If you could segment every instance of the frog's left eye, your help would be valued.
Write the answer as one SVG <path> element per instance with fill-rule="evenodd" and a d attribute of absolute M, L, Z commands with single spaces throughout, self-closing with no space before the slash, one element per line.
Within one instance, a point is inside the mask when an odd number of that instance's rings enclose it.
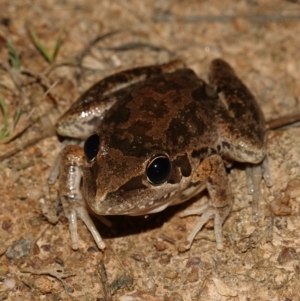
<path fill-rule="evenodd" d="M 92 162 L 95 158 L 99 150 L 99 136 L 96 134 L 94 134 L 91 136 L 85 141 L 84 146 L 84 151 L 85 155 L 87 158 L 88 162 Z"/>
<path fill-rule="evenodd" d="M 171 163 L 169 158 L 165 155 L 159 155 L 155 157 L 148 163 L 148 165 L 146 169 L 147 178 L 149 182 L 155 185 L 159 185 L 165 182 L 170 178 L 171 172 Z"/>

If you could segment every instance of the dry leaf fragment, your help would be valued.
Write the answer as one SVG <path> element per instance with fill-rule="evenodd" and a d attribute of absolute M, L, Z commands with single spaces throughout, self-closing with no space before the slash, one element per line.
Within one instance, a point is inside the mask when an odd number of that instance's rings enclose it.
<path fill-rule="evenodd" d="M 230 288 L 221 280 L 217 278 L 212 278 L 213 281 L 216 287 L 219 294 L 223 296 L 233 297 L 237 296 L 237 292 Z"/>

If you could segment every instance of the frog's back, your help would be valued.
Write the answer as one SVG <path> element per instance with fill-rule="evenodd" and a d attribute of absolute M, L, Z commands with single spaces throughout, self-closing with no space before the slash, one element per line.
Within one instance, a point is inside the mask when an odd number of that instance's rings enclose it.
<path fill-rule="evenodd" d="M 163 74 L 134 85 L 125 91 L 118 92 L 123 94 L 123 99 L 114 105 L 105 117 L 100 127 L 103 134 L 110 138 L 110 147 L 122 149 L 123 154 L 131 156 L 148 156 L 153 149 L 167 151 L 171 157 L 180 153 L 185 153 L 188 148 L 198 149 L 200 144 L 211 146 L 216 141 L 216 129 L 213 116 L 218 104 L 217 95 L 210 86 L 196 76 L 192 70 L 188 69 L 180 69 L 172 73 Z"/>

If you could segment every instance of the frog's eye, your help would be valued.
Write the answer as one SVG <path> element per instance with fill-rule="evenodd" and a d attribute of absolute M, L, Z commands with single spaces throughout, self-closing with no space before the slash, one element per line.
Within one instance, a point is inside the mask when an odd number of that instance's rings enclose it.
<path fill-rule="evenodd" d="M 159 185 L 163 183 L 168 180 L 171 174 L 171 163 L 169 158 L 165 155 L 161 155 L 154 157 L 148 164 L 146 171 L 147 178 L 149 182 L 155 185 Z"/>
<path fill-rule="evenodd" d="M 87 158 L 88 162 L 92 162 L 95 158 L 99 150 L 99 136 L 96 134 L 94 134 L 91 136 L 85 141 L 84 146 L 84 151 L 85 155 Z"/>

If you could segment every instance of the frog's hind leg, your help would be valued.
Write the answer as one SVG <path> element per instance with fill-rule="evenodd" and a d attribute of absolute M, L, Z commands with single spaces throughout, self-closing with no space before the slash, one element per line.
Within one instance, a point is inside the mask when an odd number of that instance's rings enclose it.
<path fill-rule="evenodd" d="M 253 217 L 257 222 L 259 216 L 260 183 L 263 177 L 268 187 L 272 186 L 272 181 L 268 165 L 268 161 L 266 143 L 266 132 L 264 116 L 253 95 L 246 86 L 236 75 L 233 69 L 227 63 L 220 59 L 216 59 L 211 63 L 210 78 L 210 82 L 216 87 L 221 100 L 218 118 L 221 141 L 220 144 L 224 158 L 235 161 L 247 163 L 246 171 L 247 179 L 248 192 L 253 195 Z"/>
<path fill-rule="evenodd" d="M 266 136 L 265 121 L 263 113 L 258 105 L 254 96 L 240 79 L 236 75 L 233 69 L 224 61 L 220 59 L 216 59 L 211 63 L 210 78 L 210 83 L 216 87 L 220 99 L 219 108 L 216 118 L 218 123 L 219 135 L 221 139 L 221 145 L 222 151 L 226 158 L 235 161 L 257 164 L 262 162 L 266 154 Z"/>

